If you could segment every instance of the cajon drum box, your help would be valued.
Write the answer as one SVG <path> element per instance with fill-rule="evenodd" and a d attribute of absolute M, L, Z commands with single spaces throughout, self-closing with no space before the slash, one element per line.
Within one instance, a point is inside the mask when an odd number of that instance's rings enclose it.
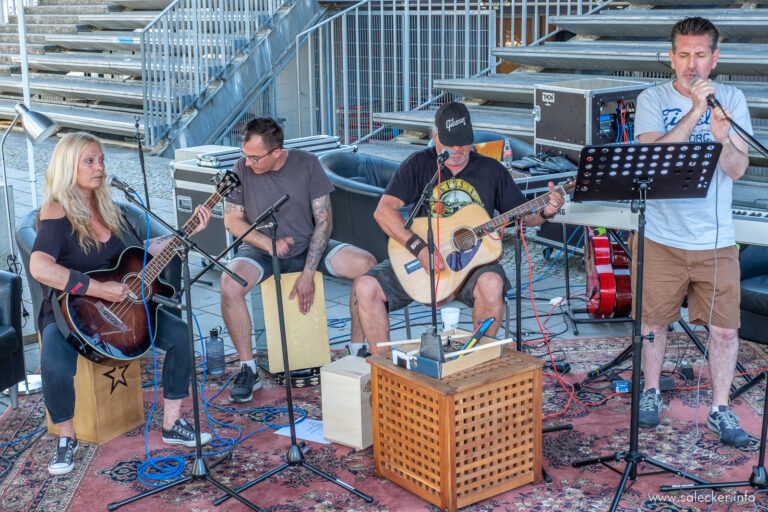
<path fill-rule="evenodd" d="M 317 272 L 314 274 L 315 295 L 312 306 L 307 314 L 303 315 L 299 312 L 298 297 L 288 298 L 300 273 L 282 274 L 281 279 L 282 298 L 290 369 L 295 370 L 322 367 L 330 362 L 330 350 L 322 273 Z M 269 373 L 279 373 L 284 371 L 282 355 L 281 340 L 274 276 L 261 283 L 261 292 L 264 315 L 264 324 L 267 342 L 267 351 L 257 353 L 257 363 Z"/>
<path fill-rule="evenodd" d="M 333 362 L 321 368 L 323 435 L 327 440 L 358 449 L 365 449 L 373 444 L 372 413 L 371 400 L 370 365 L 362 358 L 350 355 Z"/>
<path fill-rule="evenodd" d="M 144 423 L 144 413 L 141 390 L 141 380 L 139 359 L 135 359 L 117 367 L 102 366 L 91 362 L 82 356 L 78 356 L 77 371 L 74 379 L 76 396 L 75 411 L 73 420 L 75 433 L 78 440 L 96 444 L 102 444 Z M 47 416 L 49 434 L 59 436 L 59 428 L 51 422 L 50 415 Z"/>

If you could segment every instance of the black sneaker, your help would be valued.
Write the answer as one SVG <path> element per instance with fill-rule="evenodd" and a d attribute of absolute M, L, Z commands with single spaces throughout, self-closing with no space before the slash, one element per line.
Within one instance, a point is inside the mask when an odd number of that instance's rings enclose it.
<path fill-rule="evenodd" d="M 229 397 L 230 402 L 251 402 L 254 390 L 258 390 L 262 387 L 262 383 L 258 373 L 253 371 L 248 365 L 243 364 L 241 370 L 235 378 Z"/>
<path fill-rule="evenodd" d="M 660 422 L 660 413 L 663 401 L 661 396 L 655 388 L 643 391 L 640 397 L 639 410 L 639 414 L 638 418 L 639 422 L 639 426 L 651 428 L 657 426 Z"/>
<path fill-rule="evenodd" d="M 717 411 L 709 413 L 707 425 L 709 429 L 719 434 L 722 443 L 731 446 L 738 447 L 747 445 L 750 440 L 749 436 L 740 426 L 739 417 L 726 406 L 720 405 Z"/>
<path fill-rule="evenodd" d="M 368 345 L 364 344 L 358 351 L 356 355 L 357 357 L 366 358 L 370 356 L 371 356 L 371 352 L 368 349 Z"/>
<path fill-rule="evenodd" d="M 48 466 L 49 473 L 53 475 L 61 475 L 69 473 L 74 467 L 74 456 L 79 446 L 78 440 L 67 437 L 61 437 L 58 442 L 56 450 L 52 459 Z"/>
<path fill-rule="evenodd" d="M 171 429 L 167 430 L 162 427 L 162 441 L 169 444 L 180 444 L 189 447 L 195 447 L 195 432 L 192 426 L 182 418 L 179 418 L 175 423 Z M 210 433 L 200 433 L 202 447 L 210 442 L 212 437 Z"/>

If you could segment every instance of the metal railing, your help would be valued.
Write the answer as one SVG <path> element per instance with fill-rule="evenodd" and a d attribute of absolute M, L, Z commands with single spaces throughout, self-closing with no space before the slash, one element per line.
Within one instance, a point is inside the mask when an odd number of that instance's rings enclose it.
<path fill-rule="evenodd" d="M 171 132 L 174 127 L 181 122 L 188 111 L 206 100 L 206 90 L 215 87 L 217 81 L 225 75 L 228 67 L 234 60 L 254 39 L 260 30 L 268 26 L 273 16 L 288 0 L 176 0 L 154 19 L 141 33 L 141 47 L 145 138 L 147 146 L 153 146 Z"/>
<path fill-rule="evenodd" d="M 9 16 L 13 16 L 16 15 L 17 5 L 18 0 L 0 0 L 0 23 L 5 24 L 9 23 Z M 37 5 L 37 0 L 23 0 L 23 5 L 26 7 L 31 7 Z"/>
<path fill-rule="evenodd" d="M 558 31 L 549 22 L 550 16 L 587 14 L 609 4 L 611 0 L 574 1 L 570 0 L 491 0 L 484 2 L 465 0 L 406 0 L 396 4 L 389 0 L 363 0 L 300 34 L 296 38 L 296 49 L 307 48 L 297 53 L 297 102 L 300 115 L 310 116 L 308 122 L 298 121 L 302 129 L 299 136 L 325 134 L 342 136 L 344 144 L 364 141 L 371 138 L 389 139 L 397 132 L 373 122 L 371 114 L 375 112 L 402 111 L 424 108 L 448 98 L 432 86 L 433 80 L 480 76 L 494 71 L 501 62 L 490 53 L 494 47 L 538 44 Z"/>

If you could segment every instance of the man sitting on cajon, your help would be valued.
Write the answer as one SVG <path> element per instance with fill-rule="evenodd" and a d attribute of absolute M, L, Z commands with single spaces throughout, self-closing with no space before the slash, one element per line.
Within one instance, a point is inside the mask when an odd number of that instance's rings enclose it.
<path fill-rule="evenodd" d="M 306 315 L 314 301 L 314 274 L 317 269 L 327 275 L 355 279 L 370 269 L 377 262 L 371 254 L 359 248 L 330 239 L 332 220 L 329 194 L 334 189 L 316 156 L 301 150 L 283 148 L 283 130 L 274 119 L 258 117 L 247 124 L 242 131 L 242 150 L 244 157 L 237 161 L 233 170 L 241 182 L 226 200 L 225 227 L 235 237 L 240 236 L 260 214 L 287 193 L 290 197 L 275 215 L 277 222 L 277 251 L 281 272 L 303 272 L 291 290 L 290 299 L 297 298 L 300 312 Z M 254 361 L 251 340 L 252 323 L 244 297 L 252 287 L 272 275 L 272 245 L 270 236 L 255 230 L 248 234 L 228 267 L 248 282 L 245 288 L 223 273 L 221 281 L 222 315 L 241 362 L 241 369 L 234 381 L 229 397 L 231 402 L 250 402 L 253 392 L 262 386 Z M 351 340 L 363 340 L 358 317 L 354 315 L 351 322 Z"/>

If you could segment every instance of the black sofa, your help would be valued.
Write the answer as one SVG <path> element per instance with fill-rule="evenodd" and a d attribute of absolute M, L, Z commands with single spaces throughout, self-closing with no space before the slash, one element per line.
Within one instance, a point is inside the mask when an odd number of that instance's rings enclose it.
<path fill-rule="evenodd" d="M 21 312 L 22 302 L 22 281 L 20 276 L 0 270 L 0 390 L 11 388 L 11 407 L 17 407 L 16 385 L 25 380 L 24 354 L 22 330 L 22 316 Z"/>
<path fill-rule="evenodd" d="M 768 345 L 768 246 L 749 245 L 744 247 L 739 255 L 741 274 L 741 327 L 739 331 L 739 336 L 744 339 Z"/>
<path fill-rule="evenodd" d="M 42 287 L 31 275 L 29 269 L 30 254 L 37 233 L 36 226 L 37 209 L 26 215 L 21 221 L 16 230 L 16 239 L 27 278 L 28 286 L 32 300 L 34 324 L 37 328 L 37 323 L 42 296 Z M 138 207 L 128 204 L 118 203 L 126 219 L 140 237 L 146 237 L 146 226 L 145 215 Z M 178 290 L 181 276 L 181 266 L 178 258 L 174 258 L 162 272 L 161 277 L 167 282 L 171 284 Z M 167 230 L 154 220 L 150 218 L 150 237 L 162 236 L 168 234 Z M 179 314 L 174 309 L 173 314 Z"/>
<path fill-rule="evenodd" d="M 321 156 L 320 161 L 327 175 L 336 189 L 330 195 L 333 214 L 333 229 L 331 237 L 336 240 L 352 244 L 368 251 L 379 261 L 387 259 L 387 237 L 373 218 L 373 214 L 386 186 L 400 164 L 394 161 L 354 152 L 332 152 Z"/>

